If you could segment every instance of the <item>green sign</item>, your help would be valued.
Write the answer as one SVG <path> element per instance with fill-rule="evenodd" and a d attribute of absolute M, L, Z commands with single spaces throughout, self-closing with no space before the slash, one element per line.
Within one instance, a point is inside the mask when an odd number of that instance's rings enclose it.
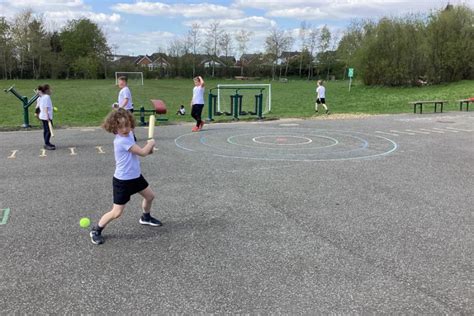
<path fill-rule="evenodd" d="M 348 77 L 351 78 L 354 76 L 354 68 L 349 68 L 348 71 Z"/>

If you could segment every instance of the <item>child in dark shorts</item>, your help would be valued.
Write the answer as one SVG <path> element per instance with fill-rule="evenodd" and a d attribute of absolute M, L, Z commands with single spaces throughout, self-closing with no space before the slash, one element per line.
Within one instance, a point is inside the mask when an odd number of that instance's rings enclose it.
<path fill-rule="evenodd" d="M 103 215 L 98 224 L 94 227 L 90 233 L 92 243 L 97 244 L 101 244 L 105 241 L 101 233 L 108 223 L 121 216 L 132 195 L 138 193 L 143 197 L 142 208 L 143 213 L 139 221 L 141 225 L 162 226 L 162 222 L 150 216 L 150 212 L 154 195 L 148 183 L 141 174 L 140 163 L 138 156 L 144 157 L 152 153 L 156 142 L 152 139 L 147 141 L 147 144 L 143 147 L 138 146 L 135 141 L 133 132 L 135 125 L 135 121 L 133 115 L 125 109 L 119 108 L 118 110 L 114 110 L 106 117 L 103 127 L 106 131 L 115 134 L 114 145 L 114 150 L 116 167 L 112 183 L 113 185 L 113 206 L 112 210 Z"/>

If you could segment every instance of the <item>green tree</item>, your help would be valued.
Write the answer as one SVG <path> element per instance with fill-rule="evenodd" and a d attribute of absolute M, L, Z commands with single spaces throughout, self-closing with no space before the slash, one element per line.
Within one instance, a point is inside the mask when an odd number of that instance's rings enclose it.
<path fill-rule="evenodd" d="M 108 45 L 105 37 L 99 26 L 88 19 L 71 20 L 60 34 L 60 42 L 65 62 L 67 77 L 70 77 L 72 71 L 75 76 L 81 75 L 87 78 L 98 78 L 101 64 L 105 70 L 106 56 L 110 53 L 110 49 Z"/>
<path fill-rule="evenodd" d="M 3 17 L 0 17 L 0 72 L 4 79 L 8 79 L 10 73 L 11 78 L 11 72 L 13 64 L 13 46 L 11 34 L 11 27 L 7 20 Z"/>
<path fill-rule="evenodd" d="M 427 31 L 429 62 L 432 66 L 428 72 L 430 79 L 435 82 L 449 82 L 464 79 L 473 78 L 474 66 L 474 11 L 466 6 L 447 6 L 445 10 L 435 13 L 430 16 Z"/>
<path fill-rule="evenodd" d="M 329 70 L 331 62 L 330 58 L 330 54 L 326 54 L 330 48 L 331 41 L 332 37 L 332 35 L 329 29 L 325 24 L 321 29 L 319 35 L 319 44 L 318 48 L 319 52 L 318 56 L 319 56 L 323 57 L 319 60 L 320 65 L 326 69 L 327 69 L 327 81 L 329 78 Z"/>
<path fill-rule="evenodd" d="M 50 40 L 50 35 L 46 31 L 44 27 L 43 21 L 40 19 L 33 19 L 29 25 L 28 36 L 29 55 L 31 63 L 31 69 L 33 78 L 38 79 L 42 76 L 43 65 L 48 62 L 52 61 L 50 57 L 51 53 Z"/>
<path fill-rule="evenodd" d="M 281 30 L 276 28 L 272 28 L 268 37 L 266 38 L 265 43 L 266 51 L 268 55 L 272 60 L 272 80 L 275 80 L 276 71 L 276 67 L 278 60 L 281 56 L 282 52 L 290 48 L 293 42 L 291 37 L 285 30 Z M 281 77 L 281 70 L 280 75 Z"/>

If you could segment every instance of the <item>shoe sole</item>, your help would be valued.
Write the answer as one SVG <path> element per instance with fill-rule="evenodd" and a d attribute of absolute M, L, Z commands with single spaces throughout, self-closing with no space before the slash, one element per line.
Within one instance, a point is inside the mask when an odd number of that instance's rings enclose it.
<path fill-rule="evenodd" d="M 142 221 L 140 218 L 139 223 L 142 225 L 147 225 L 151 226 L 156 227 L 162 226 L 162 224 L 155 224 L 150 222 Z"/>
<path fill-rule="evenodd" d="M 103 243 L 104 242 L 100 243 L 99 243 L 93 240 L 93 234 L 91 231 L 90 234 L 89 234 L 91 238 L 91 242 L 96 245 L 99 245 Z"/>

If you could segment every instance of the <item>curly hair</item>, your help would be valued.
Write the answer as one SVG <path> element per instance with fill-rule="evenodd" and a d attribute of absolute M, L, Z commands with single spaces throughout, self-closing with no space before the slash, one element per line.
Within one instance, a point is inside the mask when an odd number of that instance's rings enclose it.
<path fill-rule="evenodd" d="M 118 129 L 123 127 L 128 126 L 132 129 L 136 128 L 135 127 L 135 120 L 132 114 L 128 111 L 122 108 L 117 109 L 112 111 L 108 114 L 103 123 L 102 126 L 106 131 L 114 134 L 118 134 Z"/>

